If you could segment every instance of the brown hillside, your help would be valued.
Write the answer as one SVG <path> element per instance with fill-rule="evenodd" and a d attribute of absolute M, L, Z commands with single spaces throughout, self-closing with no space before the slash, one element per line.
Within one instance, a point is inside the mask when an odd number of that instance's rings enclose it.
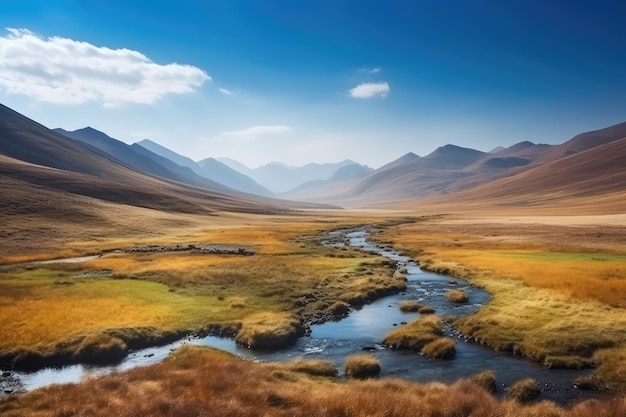
<path fill-rule="evenodd" d="M 14 210 L 33 210 L 33 206 L 29 206 L 16 196 L 25 189 L 29 189 L 34 193 L 41 193 L 44 188 L 49 192 L 87 196 L 105 201 L 169 212 L 190 213 L 205 213 L 213 211 L 226 211 L 260 213 L 272 212 L 296 207 L 310 208 L 314 205 L 257 197 L 249 194 L 219 190 L 185 184 L 145 174 L 92 151 L 70 139 L 51 130 L 0 104 L 0 156 L 0 177 L 5 185 L 2 189 L 3 204 Z M 7 184 L 22 184 L 21 189 L 12 190 Z"/>
<path fill-rule="evenodd" d="M 587 213 L 626 213 L 626 146 L 626 137 L 604 144 L 543 165 L 538 166 L 521 173 L 456 193 L 397 205 L 403 207 L 417 205 L 435 207 L 461 207 L 465 210 L 471 208 L 506 207 L 529 208 L 581 208 Z"/>

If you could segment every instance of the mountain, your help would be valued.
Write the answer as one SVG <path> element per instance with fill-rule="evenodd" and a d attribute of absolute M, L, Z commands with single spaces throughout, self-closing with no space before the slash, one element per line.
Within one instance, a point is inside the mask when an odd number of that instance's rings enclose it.
<path fill-rule="evenodd" d="M 253 170 L 249 168 L 245 165 L 233 159 L 226 157 L 219 157 L 221 158 L 216 158 L 218 161 L 235 170 L 240 173 L 252 178 L 253 176 Z"/>
<path fill-rule="evenodd" d="M 345 160 L 337 163 L 328 163 L 322 164 L 312 163 L 299 167 L 295 167 L 276 162 L 272 162 L 260 167 L 251 170 L 251 177 L 258 183 L 275 192 L 284 192 L 293 189 L 302 184 L 315 180 L 325 180 L 331 177 L 338 169 L 348 165 L 356 164 L 356 162 L 349 160 Z"/>
<path fill-rule="evenodd" d="M 158 155 L 172 161 L 178 165 L 189 168 L 196 171 L 197 165 L 192 159 L 185 156 L 179 154 L 155 142 L 148 139 L 144 139 L 134 144 L 141 146 L 141 147 L 150 151 L 154 154 Z"/>
<path fill-rule="evenodd" d="M 265 196 L 269 196 L 274 194 L 266 188 L 262 186 L 249 177 L 229 167 L 213 158 L 206 158 L 196 163 L 197 167 L 198 167 L 197 172 L 204 177 L 213 179 L 232 188 L 253 194 Z"/>
<path fill-rule="evenodd" d="M 372 168 L 358 164 L 350 164 L 352 165 L 347 165 L 340 168 L 329 178 L 325 180 L 318 179 L 304 183 L 293 189 L 286 192 L 280 195 L 285 197 L 297 199 L 303 191 L 326 186 L 333 184 L 340 183 L 348 181 L 352 181 L 365 176 L 374 170 Z"/>
<path fill-rule="evenodd" d="M 626 169 L 624 169 L 626 158 L 626 137 L 618 139 L 611 135 L 610 140 L 599 140 L 597 145 L 543 164 L 538 164 L 520 173 L 489 182 L 449 195 L 441 195 L 413 202 L 401 203 L 395 207 L 404 208 L 419 204 L 430 209 L 462 207 L 465 209 L 478 208 L 483 211 L 487 209 L 520 209 L 551 213 L 589 214 L 616 214 L 626 212 Z"/>
<path fill-rule="evenodd" d="M 209 158 L 202 161 L 196 162 L 148 139 L 145 139 L 134 144 L 153 153 L 169 160 L 181 166 L 186 167 L 194 171 L 197 175 L 219 183 L 236 190 L 252 194 L 264 196 L 270 196 L 273 194 L 269 190 L 257 183 L 249 177 L 212 158 Z"/>
<path fill-rule="evenodd" d="M 63 213 L 63 221 L 73 221 L 88 217 L 96 220 L 101 215 L 90 208 L 106 203 L 107 210 L 114 210 L 112 205 L 121 211 L 124 206 L 147 208 L 165 213 L 169 212 L 206 214 L 216 211 L 251 212 L 259 213 L 282 212 L 287 208 L 308 206 L 299 203 L 256 197 L 246 194 L 190 185 L 151 174 L 141 172 L 114 158 L 92 150 L 94 147 L 72 139 L 51 130 L 0 104 L 0 205 L 2 218 L 13 213 L 21 213 L 48 218 L 55 213 Z"/>
<path fill-rule="evenodd" d="M 592 188 L 607 194 L 607 187 L 626 187 L 614 172 L 626 158 L 622 153 L 620 157 L 602 153 L 626 136 L 626 123 L 595 131 L 583 133 L 559 145 L 536 144 L 528 141 L 521 142 L 495 152 L 488 153 L 452 145 L 439 147 L 429 155 L 422 157 L 409 153 L 356 180 L 327 184 L 323 182 L 310 183 L 287 194 L 291 198 L 306 201 L 325 202 L 350 207 L 377 206 L 404 201 L 414 202 L 432 198 L 449 202 L 448 197 L 459 193 L 466 196 L 464 204 L 470 204 L 473 196 L 478 196 L 478 190 L 485 193 L 485 198 L 497 199 L 506 195 L 513 199 L 515 193 L 519 193 L 518 203 L 529 197 L 535 183 L 537 190 L 549 185 L 561 195 L 573 195 L 576 188 L 589 195 L 594 195 L 589 185 L 594 184 Z M 621 148 L 616 144 L 612 151 L 619 153 Z M 497 184 L 502 184 L 500 189 L 496 191 Z M 571 164 L 580 165 L 580 170 Z M 572 188 L 566 191 L 568 183 Z M 585 174 L 592 177 L 583 179 Z M 626 202 L 626 194 L 621 196 Z M 580 192 L 575 198 L 581 198 Z M 550 194 L 556 200 L 556 194 Z"/>
<path fill-rule="evenodd" d="M 377 170 L 382 171 L 389 169 L 412 162 L 420 158 L 419 156 L 412 152 L 408 152 L 399 158 L 391 162 L 384 165 Z"/>
<path fill-rule="evenodd" d="M 134 147 L 116 139 L 110 137 L 104 133 L 90 127 L 71 131 L 58 128 L 53 130 L 71 139 L 79 142 L 93 151 L 101 155 L 144 173 L 148 173 L 160 177 L 189 184 L 226 191 L 230 190 L 223 185 L 199 176 L 192 171 L 162 158 L 150 152 L 145 152 L 141 147 Z"/>

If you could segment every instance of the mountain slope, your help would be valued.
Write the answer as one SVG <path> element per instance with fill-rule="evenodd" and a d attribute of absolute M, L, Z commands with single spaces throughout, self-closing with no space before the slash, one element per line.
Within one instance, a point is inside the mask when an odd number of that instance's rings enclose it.
<path fill-rule="evenodd" d="M 274 194 L 266 188 L 262 186 L 249 177 L 238 172 L 213 158 L 206 158 L 196 163 L 198 168 L 196 172 L 204 177 L 212 179 L 235 189 L 257 195 L 268 196 Z"/>
<path fill-rule="evenodd" d="M 183 169 L 179 165 L 170 163 L 166 160 L 151 153 L 145 152 L 139 147 L 134 147 L 116 139 L 110 137 L 104 133 L 90 127 L 72 131 L 68 131 L 58 128 L 53 131 L 60 133 L 69 138 L 80 142 L 93 151 L 103 156 L 116 161 L 141 172 L 151 174 L 160 177 L 193 185 L 211 188 L 211 189 L 228 191 L 227 187 L 214 181 L 208 180 L 197 175 L 188 169 Z"/>
<path fill-rule="evenodd" d="M 6 183 L 19 184 L 33 190 L 45 190 L 58 194 L 60 199 L 67 193 L 86 196 L 106 201 L 165 211 L 204 213 L 215 210 L 264 212 L 276 210 L 280 202 L 255 200 L 249 196 L 187 185 L 147 175 L 119 163 L 113 159 L 94 152 L 72 140 L 49 129 L 0 104 L 0 155 L 5 155 L 0 162 L 0 179 Z M 11 187 L 3 189 L 2 200 L 8 204 L 20 204 L 12 195 Z M 28 206 L 22 210 L 31 210 Z M 15 195 L 21 193 L 15 190 Z"/>
<path fill-rule="evenodd" d="M 138 146 L 142 147 L 151 152 L 184 167 L 188 167 L 200 176 L 219 183 L 236 190 L 252 194 L 264 196 L 270 196 L 273 194 L 269 190 L 257 183 L 248 176 L 239 172 L 223 163 L 211 158 L 196 162 L 189 158 L 179 154 L 148 139 L 145 139 L 134 144 Z"/>
<path fill-rule="evenodd" d="M 449 211 L 461 207 L 465 209 L 496 209 L 537 210 L 549 213 L 565 214 L 569 209 L 571 214 L 597 214 L 626 213 L 626 137 L 619 139 L 612 139 L 599 145 L 544 164 L 536 165 L 520 173 L 486 183 L 455 193 L 414 200 L 396 204 L 395 208 L 405 208 L 418 205 L 439 211 L 443 206 Z"/>

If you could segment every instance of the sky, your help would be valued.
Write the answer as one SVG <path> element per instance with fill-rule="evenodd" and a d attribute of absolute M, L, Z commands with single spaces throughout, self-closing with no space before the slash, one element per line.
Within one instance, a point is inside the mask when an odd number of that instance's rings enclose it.
<path fill-rule="evenodd" d="M 423 156 L 448 143 L 485 151 L 527 140 L 537 143 L 561 143 L 579 133 L 626 121 L 626 1 L 534 0 L 409 0 L 405 1 L 329 0 L 234 0 L 162 1 L 106 0 L 22 0 L 2 3 L 0 10 L 0 102 L 50 128 L 73 130 L 90 126 L 129 144 L 147 138 L 195 160 L 226 156 L 253 168 L 274 160 L 296 166 L 312 162 L 337 162 L 347 158 L 376 168 L 409 152 Z"/>

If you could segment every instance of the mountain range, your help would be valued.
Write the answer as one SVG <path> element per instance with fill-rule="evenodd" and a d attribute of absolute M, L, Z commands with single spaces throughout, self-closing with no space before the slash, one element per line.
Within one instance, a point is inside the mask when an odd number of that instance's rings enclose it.
<path fill-rule="evenodd" d="M 408 153 L 375 170 L 350 160 L 332 164 L 310 164 L 297 168 L 274 162 L 253 170 L 233 160 L 208 158 L 196 162 L 147 139 L 130 145 L 89 127 L 71 132 L 61 129 L 51 130 L 0 104 L 0 205 L 5 213 L 26 213 L 43 207 L 51 212 L 62 210 L 63 204 L 89 203 L 85 198 L 158 210 L 188 213 L 205 213 L 215 211 L 272 212 L 303 208 L 360 207 L 390 207 L 401 208 L 427 204 L 442 207 L 480 206 L 503 207 L 539 207 L 586 201 L 587 206 L 598 200 L 612 211 L 624 212 L 626 205 L 626 123 L 578 135 L 559 145 L 536 144 L 528 141 L 487 152 L 451 145 L 442 146 L 425 156 Z"/>

